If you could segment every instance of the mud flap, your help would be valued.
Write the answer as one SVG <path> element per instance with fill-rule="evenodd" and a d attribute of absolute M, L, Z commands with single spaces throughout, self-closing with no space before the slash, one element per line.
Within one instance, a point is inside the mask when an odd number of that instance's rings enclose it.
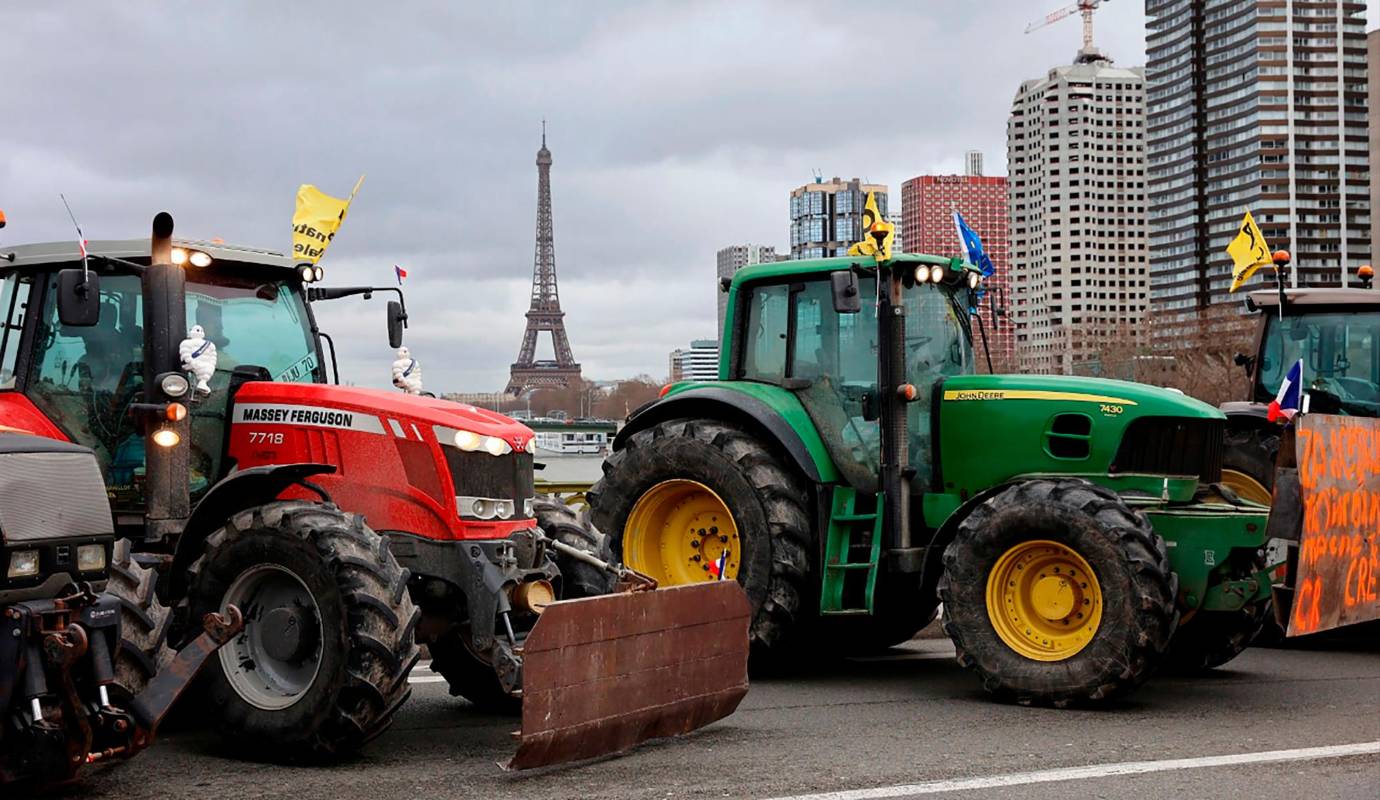
<path fill-rule="evenodd" d="M 622 752 L 650 739 L 688 733 L 731 714 L 747 693 L 748 629 L 751 613 L 747 596 L 737 582 L 721 581 L 554 603 L 546 608 L 524 644 L 522 726 L 518 751 L 505 769 L 526 769 Z"/>

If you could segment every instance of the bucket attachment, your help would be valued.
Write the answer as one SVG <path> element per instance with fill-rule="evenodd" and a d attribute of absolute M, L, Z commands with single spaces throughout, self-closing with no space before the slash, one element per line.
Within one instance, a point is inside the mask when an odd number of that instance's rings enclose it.
<path fill-rule="evenodd" d="M 548 605 L 523 646 L 523 707 L 519 749 L 505 769 L 526 769 L 622 752 L 650 739 L 687 733 L 733 713 L 747 692 L 750 604 L 739 583 L 732 581 L 716 581 L 656 590 L 614 594 Z"/>

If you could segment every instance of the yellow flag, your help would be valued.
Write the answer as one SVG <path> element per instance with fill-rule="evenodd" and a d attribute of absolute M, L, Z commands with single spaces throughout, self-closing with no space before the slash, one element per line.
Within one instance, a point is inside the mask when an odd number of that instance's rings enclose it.
<path fill-rule="evenodd" d="M 296 208 L 293 219 L 293 247 L 294 259 L 299 263 L 316 264 L 322 257 L 346 216 L 350 205 L 364 178 L 362 175 L 347 199 L 341 199 L 325 194 L 313 185 L 304 184 L 299 187 L 296 200 Z"/>
<path fill-rule="evenodd" d="M 875 193 L 869 192 L 862 217 L 862 240 L 850 247 L 849 254 L 856 256 L 872 255 L 879 262 L 892 258 L 892 248 L 894 240 L 894 225 L 882 218 L 876 202 Z"/>
<path fill-rule="evenodd" d="M 1256 224 L 1248 209 L 1244 215 L 1237 235 L 1227 247 L 1226 251 L 1232 258 L 1234 263 L 1233 278 L 1229 291 L 1234 293 L 1261 266 L 1272 264 L 1271 252 L 1263 234 Z"/>

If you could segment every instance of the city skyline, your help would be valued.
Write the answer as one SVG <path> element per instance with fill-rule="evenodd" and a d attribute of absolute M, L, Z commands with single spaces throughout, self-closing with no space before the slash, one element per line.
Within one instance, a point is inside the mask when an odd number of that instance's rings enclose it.
<path fill-rule="evenodd" d="M 343 195 L 360 172 L 369 175 L 323 265 L 327 284 L 393 283 L 392 264 L 408 269 L 409 343 L 438 390 L 489 390 L 503 385 L 530 295 L 532 218 L 531 144 L 546 116 L 553 146 L 562 152 L 561 181 L 553 188 L 566 320 L 586 374 L 596 379 L 660 373 L 668 351 L 714 328 L 714 309 L 704 299 L 709 262 L 726 243 L 750 241 L 786 248 L 782 195 L 820 170 L 896 187 L 913 175 L 961 173 L 965 149 L 983 150 L 987 175 L 1005 174 L 1005 118 L 1017 83 L 1068 60 L 1079 44 L 1076 19 L 1024 35 L 1024 25 L 1052 9 L 1013 1 L 948 8 L 881 2 L 888 29 L 865 43 L 866 52 L 901 53 L 924 41 L 927 58 L 888 65 L 886 82 L 860 80 L 857 70 L 836 70 L 801 83 L 797 54 L 862 45 L 831 4 L 777 3 L 673 5 L 601 2 L 568 9 L 517 3 L 502 14 L 441 8 L 383 21 L 366 4 L 338 3 L 328 25 L 295 6 L 249 11 L 227 6 L 191 40 L 175 32 L 190 22 L 178 13 L 133 7 L 99 7 L 70 18 L 44 6 L 18 6 L 6 15 L 15 45 L 0 52 L 0 66 L 13 80 L 5 102 L 12 124 L 0 132 L 0 205 L 10 217 L 0 245 L 74 237 L 56 194 L 65 192 L 90 238 L 142 238 L 157 210 L 173 211 L 181 234 L 286 250 L 295 186 L 306 181 Z M 382 386 L 388 359 L 381 301 L 321 304 L 322 327 L 338 337 L 343 379 Z M 1110 3 L 1098 12 L 1098 41 L 1123 67 L 1144 64 L 1145 20 L 1141 3 Z M 858 110 L 856 124 L 841 124 L 839 113 L 801 119 L 799 108 L 823 103 Z M 359 34 L 381 27 L 408 45 L 359 48 Z M 639 125 L 613 124 L 617 112 L 637 107 Z M 313 29 L 309 48 L 288 32 Z M 875 106 L 890 110 L 884 122 L 868 111 Z"/>

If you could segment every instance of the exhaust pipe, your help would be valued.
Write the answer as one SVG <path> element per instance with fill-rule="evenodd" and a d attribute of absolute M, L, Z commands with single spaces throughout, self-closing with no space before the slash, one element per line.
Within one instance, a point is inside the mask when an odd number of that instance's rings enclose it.
<path fill-rule="evenodd" d="M 187 330 L 185 276 L 182 268 L 172 263 L 173 218 L 168 212 L 161 212 L 153 219 L 149 266 L 142 276 L 145 398 L 147 403 L 187 402 L 187 397 L 174 398 L 164 395 L 158 377 L 169 372 L 183 372 L 178 351 Z M 146 422 L 145 434 L 146 472 L 146 534 L 150 540 L 156 541 L 181 532 L 190 513 L 189 452 L 190 417 L 177 421 Z M 159 445 L 154 439 L 154 433 L 162 429 L 172 429 L 178 441 L 170 446 Z"/>

